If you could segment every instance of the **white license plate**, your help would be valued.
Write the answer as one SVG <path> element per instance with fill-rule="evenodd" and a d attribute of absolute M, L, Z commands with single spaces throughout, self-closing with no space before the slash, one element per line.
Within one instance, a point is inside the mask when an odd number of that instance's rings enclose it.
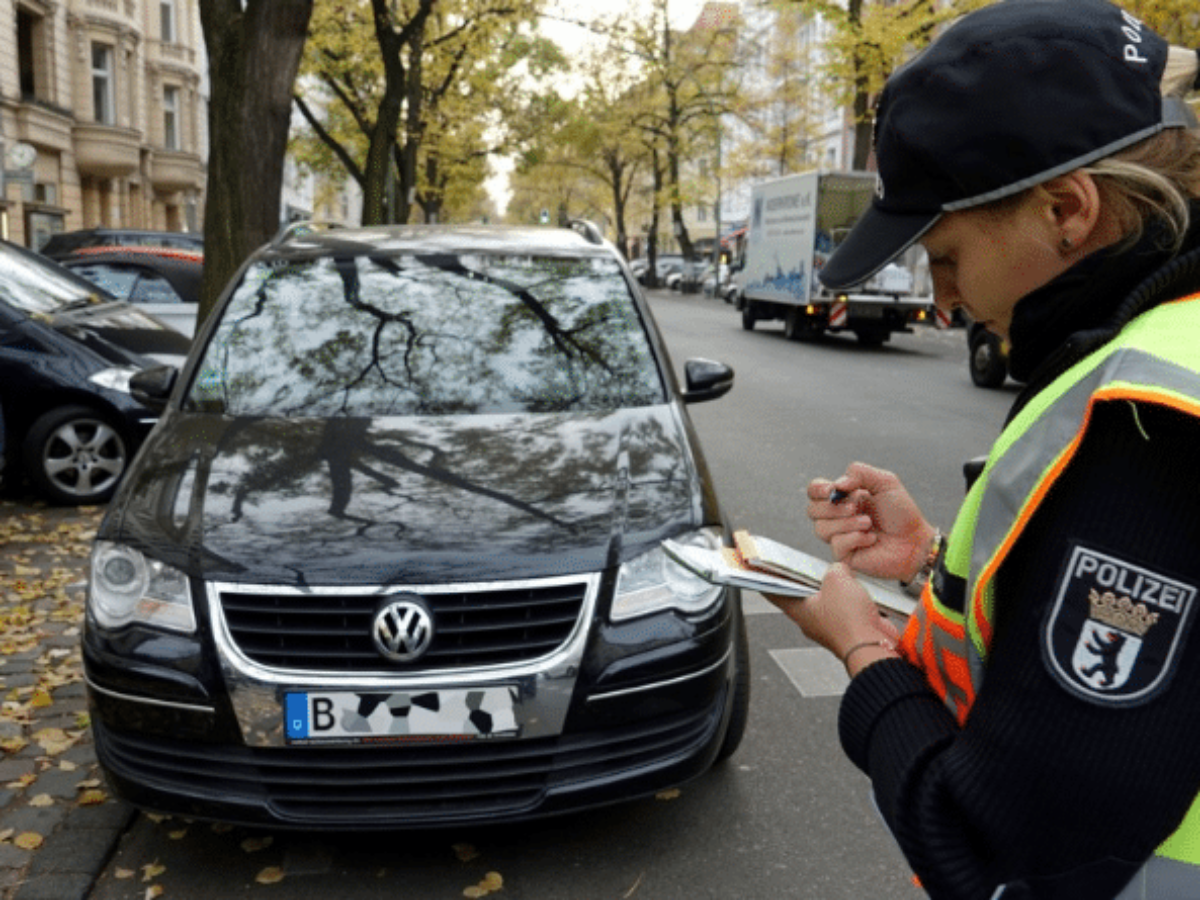
<path fill-rule="evenodd" d="M 520 730 L 518 715 L 521 704 L 516 686 L 497 686 L 485 688 L 386 692 L 375 691 L 286 693 L 284 700 L 285 732 L 288 742 L 389 743 L 410 741 L 491 739 L 518 737 Z"/>

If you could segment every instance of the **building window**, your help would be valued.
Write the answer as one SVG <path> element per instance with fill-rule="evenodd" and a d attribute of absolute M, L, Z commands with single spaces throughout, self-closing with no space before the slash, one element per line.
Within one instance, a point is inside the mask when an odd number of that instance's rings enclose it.
<path fill-rule="evenodd" d="M 174 151 L 180 148 L 178 123 L 179 119 L 179 88 L 172 86 L 165 86 L 163 93 L 163 145 L 165 149 Z"/>
<path fill-rule="evenodd" d="M 46 22 L 44 17 L 24 8 L 17 7 L 17 56 L 20 92 L 23 99 L 48 98 L 46 47 L 45 33 Z"/>
<path fill-rule="evenodd" d="M 175 43 L 177 39 L 176 32 L 175 0 L 160 0 L 160 9 L 161 41 L 165 43 Z"/>
<path fill-rule="evenodd" d="M 93 115 L 96 122 L 109 125 L 115 124 L 114 94 L 113 83 L 114 71 L 113 64 L 114 54 L 112 46 L 93 42 L 92 52 Z"/>

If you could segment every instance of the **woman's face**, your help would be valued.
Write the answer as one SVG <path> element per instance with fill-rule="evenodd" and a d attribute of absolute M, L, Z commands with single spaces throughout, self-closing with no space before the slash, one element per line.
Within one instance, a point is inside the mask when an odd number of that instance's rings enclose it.
<path fill-rule="evenodd" d="M 1060 251 L 1054 215 L 1048 215 L 1045 204 L 1027 200 L 1013 207 L 996 210 L 967 210 L 949 213 L 920 240 L 928 254 L 936 306 L 947 312 L 960 307 L 996 334 L 1007 337 L 1014 307 L 1019 299 L 1050 281 L 1071 266 Z"/>

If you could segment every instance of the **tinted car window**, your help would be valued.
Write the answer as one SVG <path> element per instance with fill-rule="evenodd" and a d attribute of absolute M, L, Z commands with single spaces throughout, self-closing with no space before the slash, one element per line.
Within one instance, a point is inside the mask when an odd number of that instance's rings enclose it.
<path fill-rule="evenodd" d="M 97 263 L 88 265 L 71 267 L 76 273 L 101 286 L 115 296 L 128 299 L 138 278 L 138 271 L 132 268 L 106 265 Z"/>
<path fill-rule="evenodd" d="M 145 271 L 141 275 L 129 297 L 131 301 L 138 303 L 183 303 L 182 299 L 165 278 L 157 273 Z"/>
<path fill-rule="evenodd" d="M 662 403 L 666 397 L 653 354 L 627 285 L 615 260 L 448 254 L 443 256 L 348 257 L 274 266 L 261 262 L 250 267 L 225 308 L 200 362 L 185 405 L 191 409 L 251 416 L 339 416 L 438 415 L 599 410 Z"/>

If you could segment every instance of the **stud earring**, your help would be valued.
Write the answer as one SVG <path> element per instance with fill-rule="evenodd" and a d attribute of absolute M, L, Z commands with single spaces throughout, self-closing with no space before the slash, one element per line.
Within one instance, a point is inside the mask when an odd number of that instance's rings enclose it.
<path fill-rule="evenodd" d="M 1063 236 L 1060 241 L 1060 248 L 1064 253 L 1072 250 L 1073 246 L 1072 240 L 1068 236 Z"/>

